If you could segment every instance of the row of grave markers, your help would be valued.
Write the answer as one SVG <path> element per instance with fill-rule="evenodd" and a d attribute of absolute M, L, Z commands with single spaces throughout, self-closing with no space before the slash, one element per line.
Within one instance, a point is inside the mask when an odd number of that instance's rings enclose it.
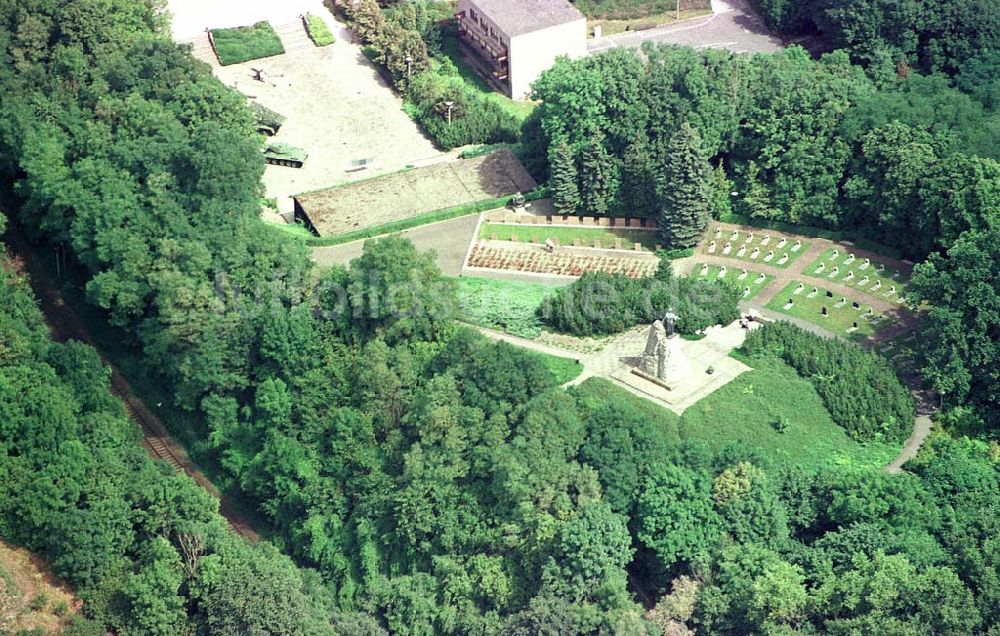
<path fill-rule="evenodd" d="M 752 252 L 750 253 L 749 258 L 755 260 L 760 256 L 760 251 L 759 247 L 754 247 Z M 743 257 L 746 253 L 747 245 L 743 244 L 738 250 L 735 256 L 739 258 Z M 716 241 L 712 240 L 708 247 L 707 253 L 711 254 L 715 253 L 717 248 Z M 774 250 L 769 250 L 767 254 L 763 259 L 764 262 L 769 262 L 774 259 L 775 255 Z M 790 255 L 786 252 L 780 258 L 776 264 L 782 265 L 788 262 Z M 723 248 L 722 255 L 729 255 L 732 250 L 732 245 L 728 241 Z M 796 251 L 801 248 L 801 243 L 797 242 L 791 249 L 792 252 Z"/>
<path fill-rule="evenodd" d="M 771 242 L 771 238 L 770 234 L 764 234 L 759 245 L 766 246 Z M 787 237 L 781 237 L 776 244 L 777 249 L 783 248 L 788 242 Z M 729 242 L 737 241 L 740 235 L 740 231 L 734 230 L 729 237 Z M 756 236 L 754 232 L 750 232 L 744 244 L 748 245 L 753 243 Z M 716 229 L 713 239 L 721 239 L 723 232 L 722 227 Z M 791 251 L 798 251 L 802 245 L 801 240 L 797 239 Z"/>

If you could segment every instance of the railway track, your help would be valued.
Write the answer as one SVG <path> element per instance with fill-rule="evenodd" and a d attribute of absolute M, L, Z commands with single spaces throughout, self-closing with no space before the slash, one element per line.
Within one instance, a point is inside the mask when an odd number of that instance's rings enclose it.
<path fill-rule="evenodd" d="M 179 472 L 191 474 L 182 461 L 170 448 L 136 409 L 125 394 L 112 382 L 111 389 L 112 393 L 121 400 L 128 418 L 139 427 L 143 435 L 142 444 L 152 457 L 165 461 Z"/>
<path fill-rule="evenodd" d="M 5 238 L 13 253 L 21 257 L 30 277 L 30 282 L 44 314 L 54 340 L 61 343 L 73 338 L 94 347 L 104 364 L 112 370 L 109 390 L 123 403 L 128 418 L 139 427 L 142 434 L 142 446 L 152 458 L 163 460 L 175 470 L 186 474 L 219 501 L 219 512 L 228 522 L 233 531 L 251 541 L 262 539 L 237 506 L 220 492 L 204 474 L 187 458 L 182 449 L 178 452 L 169 434 L 154 414 L 141 401 L 134 397 L 127 381 L 103 354 L 93 341 L 88 331 L 72 306 L 65 303 L 58 286 L 51 278 L 39 259 L 36 248 L 32 248 L 17 225 L 13 224 L 6 233 Z M 0 252 L 4 246 L 0 242 Z"/>

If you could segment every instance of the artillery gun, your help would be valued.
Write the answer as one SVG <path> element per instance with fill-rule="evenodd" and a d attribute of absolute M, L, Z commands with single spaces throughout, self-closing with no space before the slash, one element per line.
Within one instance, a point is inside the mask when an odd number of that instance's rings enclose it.
<path fill-rule="evenodd" d="M 257 132 L 264 135 L 271 136 L 275 135 L 286 120 L 284 116 L 256 102 L 251 101 L 250 106 L 255 116 Z"/>
<path fill-rule="evenodd" d="M 301 168 L 307 158 L 307 152 L 303 149 L 283 143 L 274 143 L 265 145 L 261 152 L 263 153 L 265 162 L 269 164 L 297 168 Z"/>

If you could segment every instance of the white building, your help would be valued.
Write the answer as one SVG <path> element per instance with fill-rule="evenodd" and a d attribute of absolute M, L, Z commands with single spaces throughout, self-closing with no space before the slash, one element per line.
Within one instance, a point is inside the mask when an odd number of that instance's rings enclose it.
<path fill-rule="evenodd" d="M 479 58 L 480 70 L 489 75 L 498 86 L 514 99 L 526 98 L 530 91 L 530 84 L 544 71 L 551 67 L 558 56 L 580 57 L 586 54 L 586 18 L 567 0 L 459 0 L 456 16 L 463 44 Z"/>

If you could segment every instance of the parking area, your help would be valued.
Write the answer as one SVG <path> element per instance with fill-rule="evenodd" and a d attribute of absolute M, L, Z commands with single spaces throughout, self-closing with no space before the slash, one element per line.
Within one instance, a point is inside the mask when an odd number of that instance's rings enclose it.
<path fill-rule="evenodd" d="M 783 47 L 782 41 L 768 30 L 761 19 L 745 0 L 712 0 L 713 15 L 697 18 L 673 25 L 646 30 L 623 33 L 588 42 L 589 53 L 596 53 L 618 47 L 640 48 L 645 41 L 688 46 L 698 49 L 725 49 L 738 53 L 775 52 Z"/>

